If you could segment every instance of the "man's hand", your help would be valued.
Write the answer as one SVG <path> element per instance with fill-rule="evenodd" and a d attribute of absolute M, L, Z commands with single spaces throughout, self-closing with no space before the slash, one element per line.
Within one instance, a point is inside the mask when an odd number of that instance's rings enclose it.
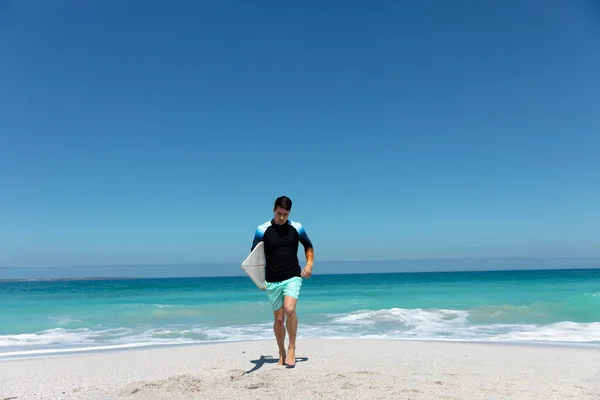
<path fill-rule="evenodd" d="M 301 277 L 306 278 L 310 278 L 312 274 L 312 265 L 308 264 L 304 267 L 304 268 L 301 273 Z"/>

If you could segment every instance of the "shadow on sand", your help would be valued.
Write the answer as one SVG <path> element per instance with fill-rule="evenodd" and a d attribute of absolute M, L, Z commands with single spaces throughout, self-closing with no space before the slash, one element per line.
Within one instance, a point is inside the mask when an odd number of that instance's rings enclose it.
<path fill-rule="evenodd" d="M 271 355 L 267 356 L 261 355 L 259 359 L 249 361 L 255 365 L 253 368 L 249 370 L 244 372 L 244 374 L 248 374 L 253 372 L 259 369 L 265 364 L 275 364 L 278 362 L 278 358 L 273 358 Z M 309 359 L 306 357 L 296 357 L 295 359 L 296 363 L 301 362 L 307 361 Z M 287 366 L 286 364 L 286 368 L 294 368 L 294 366 Z"/>

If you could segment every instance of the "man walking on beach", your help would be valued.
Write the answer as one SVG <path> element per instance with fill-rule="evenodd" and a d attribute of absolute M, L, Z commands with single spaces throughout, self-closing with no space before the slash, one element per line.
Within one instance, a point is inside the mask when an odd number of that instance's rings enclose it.
<path fill-rule="evenodd" d="M 266 261 L 265 275 L 267 295 L 274 314 L 274 323 L 273 328 L 279 351 L 279 360 L 278 365 L 286 364 L 290 366 L 295 365 L 295 352 L 298 321 L 296 313 L 296 307 L 302 283 L 302 278 L 311 278 L 314 256 L 313 246 L 303 226 L 298 222 L 288 220 L 292 205 L 292 200 L 284 195 L 276 199 L 273 210 L 274 218 L 258 226 L 255 233 L 251 251 L 261 241 L 263 241 Z M 297 254 L 299 243 L 303 245 L 307 262 L 305 267 L 301 270 Z M 289 345 L 286 353 L 285 344 L 286 328 L 289 335 Z"/>

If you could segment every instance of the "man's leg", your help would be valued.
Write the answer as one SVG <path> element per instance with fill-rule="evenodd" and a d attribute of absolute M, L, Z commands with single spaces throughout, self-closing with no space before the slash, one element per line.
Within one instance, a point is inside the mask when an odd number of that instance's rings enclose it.
<path fill-rule="evenodd" d="M 285 342 L 286 330 L 284 324 L 284 309 L 283 307 L 274 312 L 274 323 L 273 328 L 277 343 L 279 352 L 279 358 L 278 365 L 283 365 L 285 361 L 286 357 Z"/>
<path fill-rule="evenodd" d="M 302 279 L 299 277 L 294 277 L 287 281 L 283 292 L 284 298 L 283 307 L 286 320 L 286 325 L 289 336 L 289 342 L 286 360 L 286 364 L 291 366 L 295 365 L 296 333 L 297 335 L 298 320 L 296 312 L 296 307 L 302 284 Z"/>
<path fill-rule="evenodd" d="M 293 297 L 289 296 L 284 296 L 284 304 L 283 309 L 285 314 L 286 320 L 286 325 L 287 331 L 289 335 L 289 342 L 287 354 L 287 358 L 285 359 L 285 363 L 291 366 L 295 365 L 295 359 L 296 337 L 297 332 L 298 320 L 296 313 L 296 309 L 297 299 Z"/>
<path fill-rule="evenodd" d="M 283 365 L 286 357 L 285 344 L 285 340 L 286 332 L 284 322 L 283 292 L 283 288 L 281 284 L 277 283 L 267 283 L 266 290 L 272 310 L 273 310 L 274 320 L 273 330 L 275 335 L 279 353 L 279 360 L 278 365 Z"/>

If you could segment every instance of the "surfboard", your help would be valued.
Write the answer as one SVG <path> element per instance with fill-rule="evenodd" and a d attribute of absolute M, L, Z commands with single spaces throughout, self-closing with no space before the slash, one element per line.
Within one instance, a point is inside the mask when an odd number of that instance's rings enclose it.
<path fill-rule="evenodd" d="M 262 241 L 257 244 L 253 250 L 242 263 L 241 267 L 252 280 L 258 288 L 262 289 L 266 289 L 265 276 L 265 269 L 266 263 L 264 251 L 264 244 Z"/>

